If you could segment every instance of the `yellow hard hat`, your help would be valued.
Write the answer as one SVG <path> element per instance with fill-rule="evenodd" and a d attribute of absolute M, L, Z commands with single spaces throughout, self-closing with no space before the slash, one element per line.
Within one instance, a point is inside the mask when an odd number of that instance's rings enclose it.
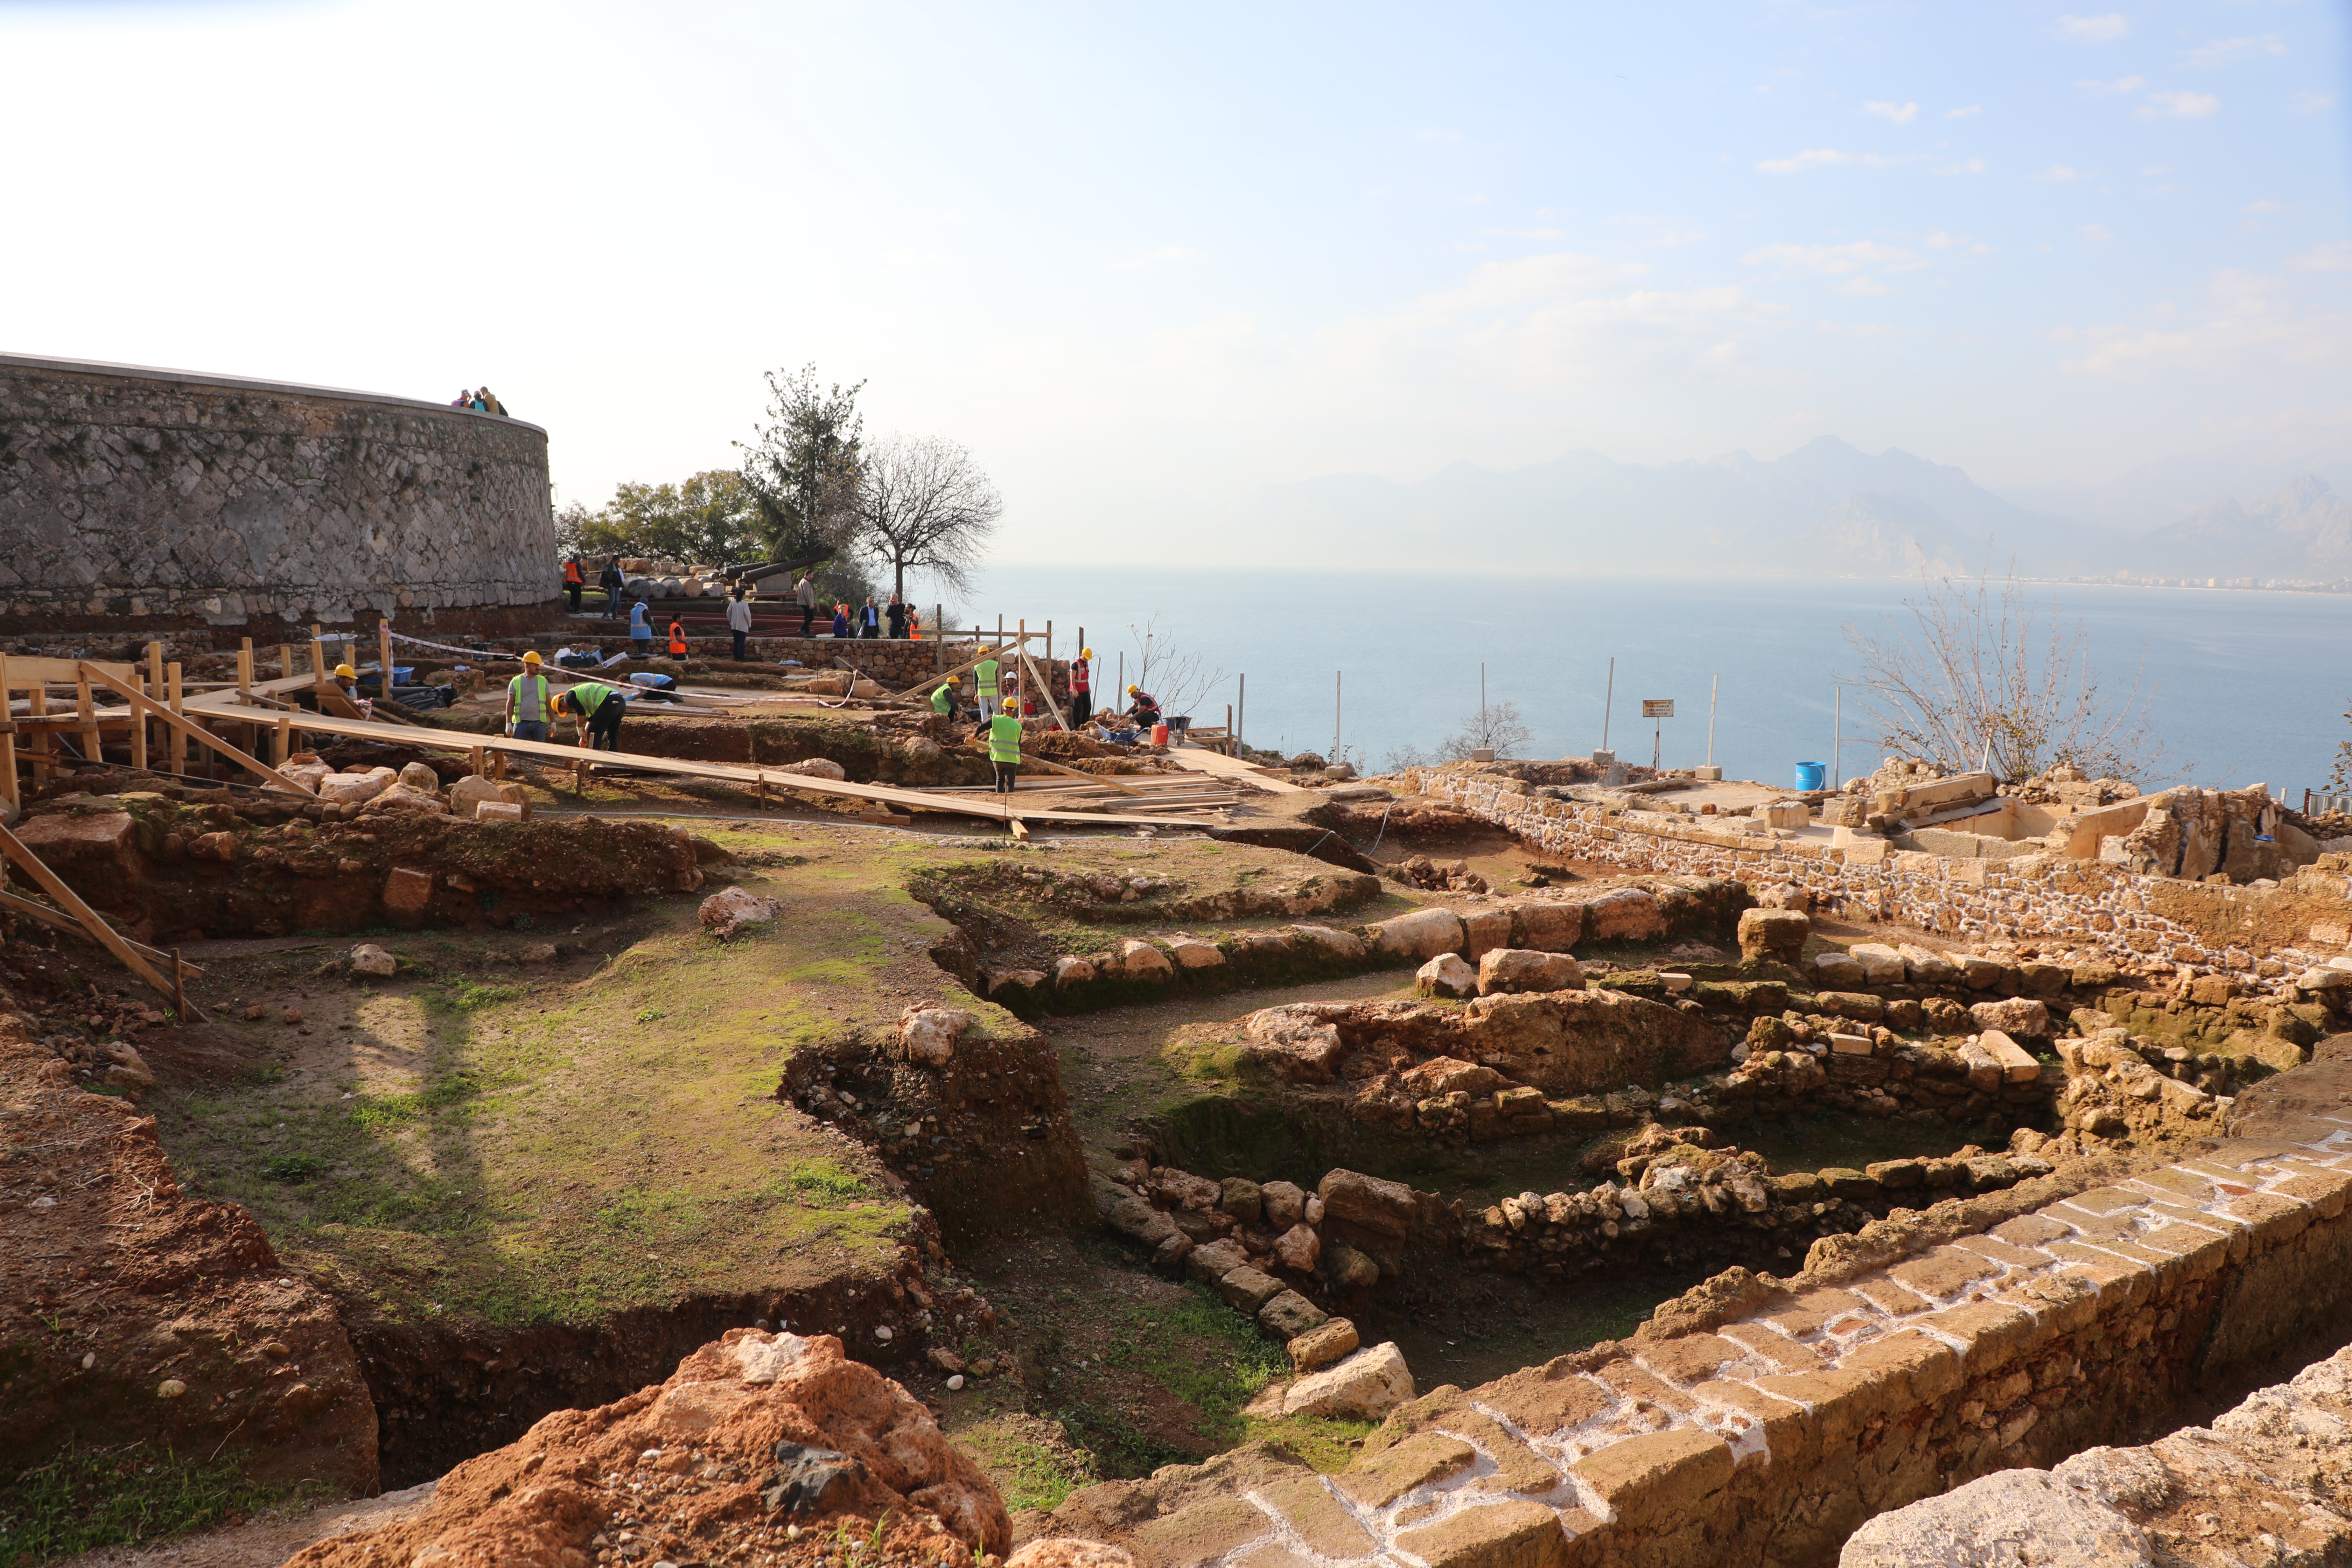
<path fill-rule="evenodd" d="M 526 664 L 539 664 L 543 662 L 541 655 L 535 650 L 524 652 L 521 661 Z"/>
<path fill-rule="evenodd" d="M 1081 649 L 1081 658 L 1090 660 L 1095 657 L 1094 652 L 1090 647 Z"/>
<path fill-rule="evenodd" d="M 1134 684 L 1129 684 L 1126 689 L 1127 694 L 1137 694 L 1139 690 L 1139 687 Z"/>
<path fill-rule="evenodd" d="M 340 679 L 356 679 L 356 670 L 347 663 L 337 666 L 334 671 L 335 676 Z"/>

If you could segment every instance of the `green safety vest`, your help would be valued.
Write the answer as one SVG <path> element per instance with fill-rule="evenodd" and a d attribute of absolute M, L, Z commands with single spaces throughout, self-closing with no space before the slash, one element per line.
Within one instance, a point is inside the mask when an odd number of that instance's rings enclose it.
<path fill-rule="evenodd" d="M 545 675 L 526 675 L 513 677 L 509 683 L 509 696 L 514 701 L 517 722 L 545 722 L 549 717 L 548 706 L 549 686 Z M 526 680 L 533 684 L 526 689 Z"/>
<path fill-rule="evenodd" d="M 988 735 L 989 755 L 992 763 L 1017 763 L 1020 759 L 1020 745 L 1023 734 L 1022 722 L 1017 717 L 1001 713 L 991 720 Z"/>
<path fill-rule="evenodd" d="M 595 713 L 602 705 L 614 695 L 611 688 L 593 682 L 579 682 L 571 689 L 571 696 L 582 718 L 584 719 Z"/>
<path fill-rule="evenodd" d="M 993 698 L 999 695 L 1000 663 L 993 659 L 982 661 L 975 668 L 976 694 L 985 698 Z"/>
<path fill-rule="evenodd" d="M 950 688 L 944 683 L 933 692 L 929 702 L 935 713 L 945 715 L 951 712 L 953 708 L 953 695 Z"/>

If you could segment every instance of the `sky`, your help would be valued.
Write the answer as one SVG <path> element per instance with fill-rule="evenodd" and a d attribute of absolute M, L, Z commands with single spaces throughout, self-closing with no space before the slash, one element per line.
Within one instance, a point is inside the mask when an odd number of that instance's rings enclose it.
<path fill-rule="evenodd" d="M 762 411 L 764 372 L 814 363 L 825 381 L 862 382 L 869 431 L 940 434 L 966 444 L 1005 493 L 1002 561 L 1187 560 L 1186 536 L 1262 486 L 1345 471 L 1412 481 L 1455 461 L 1513 468 L 1586 447 L 1628 462 L 1780 454 L 1824 433 L 1956 463 L 1992 488 L 2090 489 L 2162 458 L 2294 465 L 2352 452 L 2352 225 L 2347 216 L 2347 14 L 2319 0 L 2193 0 L 2098 11 L 2037 5 L 1020 5 L 177 4 L 1 2 L 0 351 L 208 370 L 440 399 L 487 382 L 519 416 L 547 426 L 560 503 L 732 463 Z"/>

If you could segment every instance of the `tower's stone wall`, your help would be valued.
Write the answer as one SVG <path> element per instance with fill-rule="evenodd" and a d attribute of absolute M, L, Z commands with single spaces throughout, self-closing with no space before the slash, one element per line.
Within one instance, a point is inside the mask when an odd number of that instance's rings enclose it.
<path fill-rule="evenodd" d="M 546 431 L 530 424 L 424 402 L 189 373 L 0 355 L 0 632 L 90 631 L 208 624 L 225 627 L 373 619 L 484 630 L 537 616 L 560 593 L 549 489 Z"/>

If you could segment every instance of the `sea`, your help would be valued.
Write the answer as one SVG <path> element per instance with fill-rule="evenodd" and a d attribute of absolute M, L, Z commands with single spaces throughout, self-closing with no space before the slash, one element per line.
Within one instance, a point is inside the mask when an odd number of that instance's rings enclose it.
<path fill-rule="evenodd" d="M 1244 562 L 1207 569 L 992 564 L 949 614 L 955 625 L 1053 626 L 1055 657 L 1075 653 L 1080 630 L 1097 654 L 1099 692 L 1135 679 L 1150 636 L 1157 695 L 1171 698 L 1169 658 L 1198 662 L 1186 707 L 1202 725 L 1221 724 L 1231 703 L 1251 746 L 1329 754 L 1337 745 L 1369 771 L 1411 746 L 1432 752 L 1475 716 L 1483 700 L 1515 705 L 1531 737 L 1516 753 L 1539 759 L 1588 754 L 1606 742 L 1625 762 L 1685 767 L 1714 760 L 1730 776 L 1790 785 L 1799 762 L 1833 763 L 1836 779 L 1869 772 L 1886 751 L 1854 679 L 1860 665 L 1847 630 L 1909 631 L 1917 580 L 1523 577 L 1248 568 Z M 2038 583 L 2026 591 L 2043 614 L 2083 627 L 2105 690 L 2122 697 L 2137 681 L 2166 763 L 2137 782 L 2242 788 L 2259 783 L 2299 805 L 2303 788 L 2325 789 L 2340 744 L 2352 737 L 2352 596 L 2263 591 Z M 1672 700 L 1672 719 L 1643 719 L 1644 700 Z"/>

